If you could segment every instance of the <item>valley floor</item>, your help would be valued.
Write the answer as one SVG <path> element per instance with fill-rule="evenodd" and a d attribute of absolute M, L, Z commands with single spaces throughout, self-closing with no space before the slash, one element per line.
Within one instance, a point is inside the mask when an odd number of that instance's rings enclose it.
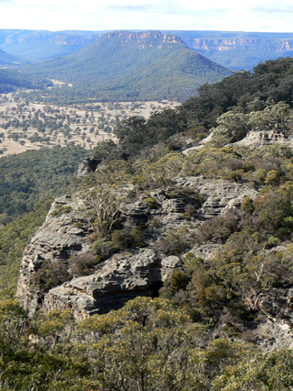
<path fill-rule="evenodd" d="M 92 149 L 97 143 L 114 137 L 113 130 L 116 124 L 120 121 L 134 115 L 147 118 L 153 113 L 161 110 L 167 107 L 176 107 L 179 103 L 166 101 L 158 102 L 154 101 L 146 102 L 119 102 L 111 103 L 97 102 L 83 105 L 65 106 L 42 104 L 28 101 L 21 97 L 16 93 L 4 94 L 0 96 L 0 156 L 5 156 L 43 147 L 54 146 L 79 145 L 87 149 Z"/>

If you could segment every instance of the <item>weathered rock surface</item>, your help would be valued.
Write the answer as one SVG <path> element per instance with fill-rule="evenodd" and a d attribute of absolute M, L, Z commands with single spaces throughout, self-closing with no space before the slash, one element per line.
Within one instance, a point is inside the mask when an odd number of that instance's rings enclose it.
<path fill-rule="evenodd" d="M 139 295 L 144 295 L 153 296 L 157 294 L 158 290 L 161 286 L 163 279 L 180 264 L 179 258 L 175 257 L 167 257 L 162 261 L 153 249 L 142 249 L 137 254 L 125 253 L 115 255 L 101 266 L 97 272 L 89 276 L 76 278 L 62 285 L 50 290 L 46 295 L 44 301 L 43 308 L 46 312 L 55 309 L 63 310 L 68 308 L 72 308 L 77 319 L 81 319 L 95 313 L 102 313 L 122 307 L 125 302 L 134 298 Z"/>
<path fill-rule="evenodd" d="M 272 145 L 276 143 L 281 144 L 289 145 L 292 147 L 293 142 L 293 138 L 291 137 L 287 137 L 284 133 L 275 131 L 250 131 L 245 138 L 233 144 L 234 145 L 239 145 L 259 147 L 266 145 Z"/>
<path fill-rule="evenodd" d="M 92 158 L 85 158 L 80 164 L 78 168 L 77 175 L 78 178 L 88 175 L 90 173 L 95 171 L 99 163 L 100 165 L 101 161 L 101 160 L 96 159 Z"/>
<path fill-rule="evenodd" d="M 45 261 L 55 261 L 59 263 L 67 263 L 69 258 L 75 254 L 88 251 L 91 247 L 91 243 L 86 237 L 94 232 L 89 223 L 83 216 L 81 200 L 76 196 L 63 196 L 56 199 L 48 213 L 46 220 L 42 226 L 35 235 L 28 246 L 25 248 L 20 270 L 20 275 L 18 283 L 17 294 L 22 297 L 24 305 L 32 312 L 37 308 L 40 297 L 31 287 L 34 274 L 37 272 Z"/>
<path fill-rule="evenodd" d="M 243 200 L 247 197 L 254 199 L 257 195 L 257 191 L 246 186 L 226 181 L 220 179 L 216 180 L 210 180 L 203 177 L 188 177 L 186 178 L 181 178 L 177 180 L 177 186 L 181 186 L 198 192 L 205 197 L 205 199 L 197 214 L 197 219 L 204 221 L 205 220 L 220 215 L 224 215 L 229 209 L 241 207 L 240 206 Z"/>
<path fill-rule="evenodd" d="M 131 250 L 133 252 L 116 254 L 96 267 L 95 273 L 89 276 L 75 278 L 51 289 L 44 295 L 33 284 L 34 276 L 45 261 L 62 263 L 67 267 L 69 258 L 73 255 L 86 253 L 91 247 L 90 235 L 94 232 L 89 220 L 84 217 L 84 201 L 81 194 L 59 197 L 53 204 L 44 223 L 25 250 L 21 266 L 17 294 L 22 297 L 24 305 L 33 313 L 38 307 L 46 310 L 72 308 L 76 318 L 80 319 L 97 312 L 102 313 L 114 308 L 119 308 L 127 301 L 138 295 L 155 295 L 162 284 L 176 268 L 180 268 L 181 262 L 179 257 L 164 254 L 158 243 L 169 232 L 184 228 L 195 236 L 197 226 L 207 219 L 224 214 L 234 208 L 235 213 L 246 196 L 253 198 L 257 195 L 256 191 L 245 186 L 221 180 L 211 180 L 201 177 L 176 178 L 174 187 L 163 191 L 154 191 L 146 198 L 142 196 L 136 201 L 123 205 L 124 226 L 130 228 L 144 223 L 146 228 L 145 248 Z M 191 250 L 197 256 L 208 260 L 219 246 L 216 245 L 196 246 Z"/>
<path fill-rule="evenodd" d="M 222 245 L 218 244 L 208 243 L 210 244 L 199 245 L 201 246 L 196 246 L 189 251 L 194 254 L 195 257 L 198 257 L 204 260 L 208 260 L 213 258 L 221 246 Z"/>
<path fill-rule="evenodd" d="M 260 130 L 256 131 L 252 130 L 242 139 L 240 141 L 225 145 L 227 146 L 231 145 L 232 146 L 248 146 L 257 148 L 268 145 L 280 144 L 289 146 L 293 148 L 293 137 L 289 135 L 289 136 L 279 131 L 265 131 L 267 130 L 262 131 Z M 193 151 L 203 148 L 205 144 L 207 144 L 213 140 L 215 133 L 211 132 L 206 138 L 200 141 L 199 145 L 188 148 L 183 151 L 183 154 L 187 155 Z"/>

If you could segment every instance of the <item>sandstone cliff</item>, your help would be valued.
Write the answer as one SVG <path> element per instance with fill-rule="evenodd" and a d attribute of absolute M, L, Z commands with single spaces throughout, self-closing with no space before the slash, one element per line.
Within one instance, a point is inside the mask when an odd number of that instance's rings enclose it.
<path fill-rule="evenodd" d="M 181 250 L 182 253 L 190 251 L 204 259 L 211 257 L 218 245 L 196 245 L 194 240 L 198 226 L 208 219 L 225 214 L 229 210 L 240 211 L 240 203 L 248 196 L 253 199 L 258 193 L 245 186 L 221 180 L 211 180 L 200 177 L 176 178 L 173 187 L 151 192 L 148 197 L 140 195 L 133 201 L 121 204 L 124 227 L 139 227 L 143 224 L 144 244 L 130 250 L 118 252 L 96 266 L 94 272 L 90 275 L 78 277 L 68 274 L 65 282 L 44 291 L 35 278 L 43 267 L 56 267 L 56 274 L 61 266 L 66 270 L 70 269 L 70 260 L 73 256 L 87 253 L 91 249 L 94 230 L 86 213 L 84 193 L 79 193 L 72 196 L 63 196 L 56 199 L 52 206 L 44 223 L 24 251 L 17 291 L 25 306 L 32 314 L 39 308 L 45 310 L 72 308 L 77 319 L 84 318 L 96 312 L 100 313 L 121 307 L 125 302 L 139 295 L 156 295 L 162 284 L 176 268 L 180 268 L 182 258 L 178 255 L 170 255 L 163 244 L 166 237 L 172 232 L 182 235 L 182 240 L 188 244 Z M 118 190 L 128 196 L 132 191 L 130 187 Z"/>

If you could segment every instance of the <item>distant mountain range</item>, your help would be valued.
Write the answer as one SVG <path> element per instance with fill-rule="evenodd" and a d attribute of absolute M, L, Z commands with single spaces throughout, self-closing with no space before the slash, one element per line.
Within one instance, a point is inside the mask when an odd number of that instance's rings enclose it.
<path fill-rule="evenodd" d="M 39 86 L 46 87 L 45 79 L 55 79 L 65 83 L 61 87 L 50 89 L 49 95 L 71 102 L 93 98 L 103 100 L 158 100 L 162 99 L 183 100 L 196 95 L 198 87 L 206 83 L 216 82 L 231 74 L 231 70 L 250 70 L 259 63 L 271 59 L 293 55 L 293 33 L 256 33 L 209 31 L 116 31 L 112 32 L 92 31 L 66 31 L 58 32 L 19 30 L 0 30 L 0 67 L 17 67 L 21 73 L 21 85 Z M 9 74 L 11 84 L 7 84 L 7 75 L 2 71 L 1 92 L 19 87 L 19 77 L 16 73 L 15 84 L 13 73 Z M 29 83 L 23 82 L 28 77 Z"/>
<path fill-rule="evenodd" d="M 162 33 L 174 35 L 178 35 L 186 44 L 190 48 L 198 52 L 212 60 L 232 70 L 250 70 L 260 62 L 280 57 L 293 56 L 293 33 L 269 33 L 247 32 L 202 31 L 176 31 L 167 30 Z M 61 31 L 55 32 L 36 30 L 0 30 L 0 48 L 8 53 L 22 58 L 27 61 L 34 62 L 42 61 L 59 56 L 68 55 L 78 51 L 88 45 L 92 43 L 103 34 L 109 31 Z"/>
<path fill-rule="evenodd" d="M 121 31 L 104 34 L 93 42 L 77 52 L 67 56 L 60 57 L 41 63 L 27 66 L 21 69 L 25 74 L 56 79 L 68 83 L 69 87 L 64 86 L 54 90 L 54 93 L 74 99 L 79 96 L 84 96 L 104 100 L 157 100 L 162 99 L 183 100 L 195 95 L 199 86 L 207 82 L 215 82 L 232 73 L 232 72 L 189 48 L 177 35 L 163 34 L 159 31 L 139 32 L 129 32 Z"/>
<path fill-rule="evenodd" d="M 233 32 L 211 31 L 166 31 L 166 33 L 178 34 L 188 46 L 212 60 L 234 71 L 241 70 L 250 70 L 259 63 L 269 60 L 273 60 L 282 57 L 293 56 L 293 33 L 269 33 L 247 32 Z"/>
<path fill-rule="evenodd" d="M 38 30 L 0 30 L 0 49 L 31 62 L 37 62 L 46 60 L 58 56 L 68 55 L 81 49 L 96 40 L 104 32 L 82 31 L 66 31 L 54 32 Z"/>

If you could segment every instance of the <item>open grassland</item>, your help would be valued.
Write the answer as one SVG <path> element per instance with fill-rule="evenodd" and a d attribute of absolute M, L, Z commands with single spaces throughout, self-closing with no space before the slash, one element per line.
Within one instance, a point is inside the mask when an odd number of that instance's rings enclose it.
<path fill-rule="evenodd" d="M 121 102 L 109 103 L 99 102 L 66 106 L 62 106 L 43 104 L 31 102 L 15 93 L 0 95 L 0 156 L 23 152 L 32 149 L 38 149 L 44 146 L 67 145 L 79 145 L 90 150 L 99 142 L 110 138 L 114 138 L 113 129 L 118 122 L 131 116 L 142 116 L 147 118 L 153 113 L 161 110 L 167 107 L 175 107 L 178 103 L 165 101 L 157 102 Z"/>

